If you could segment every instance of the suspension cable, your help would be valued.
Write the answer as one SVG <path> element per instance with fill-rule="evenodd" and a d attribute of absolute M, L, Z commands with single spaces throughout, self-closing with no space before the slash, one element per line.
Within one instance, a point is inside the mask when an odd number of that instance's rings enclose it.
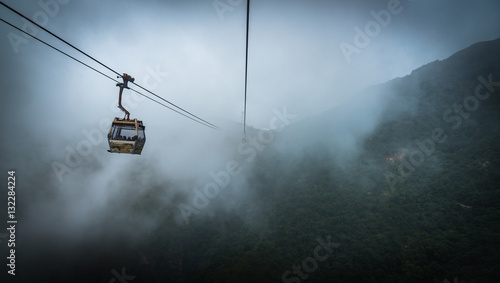
<path fill-rule="evenodd" d="M 246 32 L 246 53 L 245 72 L 245 81 L 244 100 L 244 126 L 243 124 L 244 132 L 244 139 L 246 139 L 246 118 L 247 98 L 247 82 L 248 62 L 248 48 L 249 28 L 249 16 L 250 0 L 247 0 L 247 13 Z"/>
<path fill-rule="evenodd" d="M 187 115 L 160 102 L 152 98 L 147 96 L 140 92 L 134 89 L 130 88 L 130 89 L 138 94 L 143 96 L 149 99 L 150 100 L 155 102 L 185 117 L 203 125 L 213 129 L 216 130 L 220 130 L 220 128 L 210 123 L 206 122 L 204 123 L 199 120 L 197 120 L 192 117 Z"/>
<path fill-rule="evenodd" d="M 100 71 L 68 54 L 63 51 L 44 41 L 32 35 L 1 18 L 0 17 L 0 21 L 1 21 L 23 33 L 29 36 L 51 48 L 76 61 L 81 64 L 102 75 L 119 84 L 119 81 L 107 75 Z M 201 124 L 214 129 L 220 129 L 217 127 L 207 122 L 206 124 L 199 121 L 162 103 L 154 99 L 149 97 L 138 91 L 134 89 L 130 88 L 130 89 L 138 94 L 147 98 L 183 116 Z"/>
<path fill-rule="evenodd" d="M 155 96 L 173 106 L 187 113 L 201 121 L 212 127 L 212 128 L 219 129 L 218 127 L 211 123 L 210 123 L 203 119 L 193 114 L 174 104 L 156 94 L 141 86 L 134 82 L 131 83 L 133 84 L 147 92 Z M 182 114 L 181 113 L 177 111 L 172 109 L 173 108 L 167 107 L 170 109 L 180 114 Z M 183 115 L 189 118 L 194 120 L 194 119 L 185 115 Z"/>
<path fill-rule="evenodd" d="M 143 87 L 135 83 L 132 83 L 135 85 L 153 95 L 175 107 L 185 113 L 180 112 L 157 101 L 148 97 L 141 93 L 135 90 L 132 90 L 137 93 L 142 95 L 159 104 L 164 106 L 169 109 L 190 119 L 208 127 L 215 129 L 221 129 L 214 125 L 184 109 L 167 100 Z M 0 0 L 0 4 L 7 8 L 28 21 L 50 34 L 81 53 L 116 74 L 120 77 L 122 77 L 122 75 L 96 59 L 63 39 L 32 20 L 22 14 L 4 3 Z M 92 67 L 73 57 L 49 44 L 17 27 L 2 19 L 0 19 L 3 22 L 32 37 L 50 47 L 78 62 L 105 76 L 118 83 L 118 81 L 114 79 Z M 193 117 L 187 116 L 189 115 Z M 188 115 L 184 114 L 187 113 Z"/>
<path fill-rule="evenodd" d="M 9 6 L 2 2 L 0 2 L 0 4 L 1 4 L 18 15 L 27 20 L 38 27 L 60 40 L 71 47 L 75 49 L 86 56 L 103 66 L 109 70 L 120 76 L 121 76 L 121 74 L 107 66 L 91 56 L 76 47 L 48 30 L 42 26 L 22 14 Z"/>
<path fill-rule="evenodd" d="M 92 67 L 85 63 L 66 53 L 57 48 L 38 38 L 19 28 L 10 23 L 5 20 L 0 18 L 0 22 L 1 21 L 14 28 L 29 36 L 42 43 L 54 49 L 59 52 L 76 61 L 91 69 L 108 78 L 118 83 L 118 81 L 111 77 Z"/>

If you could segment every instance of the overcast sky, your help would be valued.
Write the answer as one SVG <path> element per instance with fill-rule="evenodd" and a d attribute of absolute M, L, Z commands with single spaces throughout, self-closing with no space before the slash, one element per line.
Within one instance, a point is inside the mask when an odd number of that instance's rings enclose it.
<path fill-rule="evenodd" d="M 269 1 L 255 0 L 251 2 L 249 45 L 248 93 L 248 124 L 265 128 L 274 108 L 286 107 L 300 118 L 321 112 L 334 106 L 347 96 L 364 87 L 409 74 L 413 69 L 437 59 L 443 59 L 475 42 L 494 39 L 500 36 L 500 1 L 471 1 L 420 0 L 382 1 Z M 60 1 L 57 8 L 48 5 L 49 13 L 34 1 L 8 1 L 4 2 L 30 17 L 46 23 L 45 27 L 119 72 L 132 74 L 140 85 L 147 86 L 165 98 L 210 121 L 221 119 L 240 121 L 243 110 L 246 2 L 237 0 L 143 1 Z M 57 124 L 62 121 L 87 122 L 116 115 L 110 111 L 119 91 L 113 82 L 30 38 L 14 46 L 7 35 L 12 32 L 21 34 L 2 23 L 1 28 L 2 85 L 10 81 L 12 88 L 2 87 L 2 96 L 24 96 L 27 100 L 16 98 L 4 98 L 3 108 L 33 112 Z M 184 125 L 192 122 L 149 101 L 141 101 L 131 112 L 133 117 L 139 117 L 151 124 L 160 121 Z M 37 35 L 110 75 L 114 75 L 40 31 Z M 394 4 L 390 20 L 382 15 L 383 25 L 373 26 L 373 12 L 379 13 Z M 355 45 L 356 28 L 371 33 L 368 44 Z M 21 27 L 25 23 L 2 6 L 0 16 Z M 344 42 L 358 50 L 346 57 L 341 47 Z M 147 75 L 154 70 L 159 71 L 160 82 Z"/>
<path fill-rule="evenodd" d="M 3 172 L 14 168 L 18 175 L 21 198 L 35 223 L 47 231 L 57 229 L 77 235 L 96 210 L 106 205 L 107 199 L 121 190 L 124 164 L 140 168 L 155 165 L 155 172 L 139 172 L 145 182 L 161 182 L 174 178 L 198 178 L 194 183 L 206 182 L 208 172 L 220 170 L 232 156 L 238 144 L 228 147 L 220 133 L 199 125 L 157 104 L 125 91 L 125 106 L 131 113 L 130 117 L 144 120 L 147 140 L 142 157 L 107 154 L 104 136 L 113 118 L 122 115 L 117 108 L 118 89 L 112 81 L 0 22 L 1 101 L 0 108 L 3 125 L 0 159 Z M 500 38 L 500 0 L 432 0 L 370 1 L 320 0 L 253 0 L 250 7 L 247 123 L 260 128 L 268 127 L 276 109 L 295 115 L 297 120 L 319 114 L 338 105 L 353 94 L 366 87 L 410 74 L 412 70 L 433 61 L 445 59 L 454 53 L 475 43 Z M 133 1 L 129 0 L 91 1 L 48 0 L 49 6 L 40 6 L 38 1 L 3 0 L 6 4 L 42 24 L 48 29 L 120 73 L 129 73 L 141 85 L 195 114 L 224 128 L 228 121 L 242 122 L 244 90 L 246 2 L 234 0 Z M 0 6 L 0 17 L 32 33 L 111 76 L 115 75 L 40 30 L 36 31 L 6 8 Z M 93 140 L 91 158 L 65 173 L 62 182 L 52 168 L 55 161 L 68 167 L 67 153 Z M 64 219 L 71 229 L 52 220 L 54 216 Z M 95 133 L 91 139 L 84 133 Z"/>

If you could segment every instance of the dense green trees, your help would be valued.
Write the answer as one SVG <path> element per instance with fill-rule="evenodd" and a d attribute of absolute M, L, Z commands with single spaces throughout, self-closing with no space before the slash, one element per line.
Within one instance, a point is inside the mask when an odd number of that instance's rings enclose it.
<path fill-rule="evenodd" d="M 132 189 L 126 194 L 133 194 L 133 201 L 126 203 L 116 200 L 117 208 L 153 217 L 157 223 L 154 229 L 131 240 L 126 238 L 116 242 L 116 234 L 100 240 L 99 253 L 86 254 L 87 247 L 95 247 L 94 238 L 82 244 L 88 269 L 75 270 L 78 275 L 66 275 L 62 278 L 101 278 L 101 282 L 109 282 L 109 269 L 124 266 L 136 277 L 133 282 L 280 282 L 284 273 L 290 270 L 290 282 L 441 282 L 458 277 L 459 282 L 500 282 L 500 145 L 500 87 L 465 118 L 460 118 L 460 126 L 453 129 L 458 117 L 451 123 L 443 119 L 443 114 L 455 104 L 463 104 L 464 98 L 473 95 L 480 76 L 487 77 L 491 74 L 496 81 L 500 80 L 499 39 L 493 43 L 474 46 L 446 60 L 429 64 L 415 71 L 409 76 L 389 82 L 385 87 L 395 92 L 394 103 L 383 115 L 384 119 L 370 135 L 363 138 L 356 153 L 347 156 L 334 151 L 329 145 L 329 138 L 291 147 L 284 132 L 251 163 L 246 165 L 241 176 L 242 181 L 233 183 L 188 225 L 178 222 L 177 204 L 186 197 L 176 194 L 168 207 L 159 197 L 172 186 L 158 171 L 147 176 L 155 182 L 142 191 Z M 316 260 L 317 268 L 302 264 L 308 258 L 314 258 L 318 239 L 329 237 L 338 245 L 325 260 Z M 425 149 L 417 142 L 431 138 L 436 127 L 446 133 L 446 140 Z M 401 169 L 404 164 L 413 166 L 411 172 L 402 177 Z M 133 185 L 141 172 L 127 172 Z M 388 173 L 401 179 L 390 185 L 386 177 Z M 103 216 L 102 223 L 113 223 L 113 215 Z M 233 197 L 234 189 L 245 192 L 243 197 Z M 294 273 L 294 266 L 300 266 L 302 274 Z"/>

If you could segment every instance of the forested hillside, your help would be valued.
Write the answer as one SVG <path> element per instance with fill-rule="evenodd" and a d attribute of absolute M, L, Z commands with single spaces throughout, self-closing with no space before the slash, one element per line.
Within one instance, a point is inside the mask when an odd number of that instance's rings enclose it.
<path fill-rule="evenodd" d="M 441 282 L 457 278 L 458 282 L 500 282 L 500 142 L 500 40 L 476 44 L 455 54 L 446 60 L 433 62 L 414 71 L 409 75 L 363 91 L 347 103 L 359 104 L 359 113 L 371 112 L 363 103 L 372 104 L 372 94 L 383 100 L 383 111 L 376 112 L 378 121 L 365 130 L 342 128 L 353 118 L 364 124 L 374 118 L 360 116 L 356 113 L 344 113 L 341 105 L 325 113 L 289 126 L 285 131 L 276 134 L 275 140 L 243 168 L 242 181 L 247 193 L 243 198 L 234 199 L 230 210 L 223 205 L 232 201 L 232 184 L 211 202 L 211 208 L 193 217 L 189 225 L 179 220 L 178 204 L 186 200 L 182 195 L 175 196 L 170 206 L 165 206 L 156 195 L 172 186 L 160 173 L 150 168 L 147 163 L 124 174 L 133 188 L 143 169 L 148 171 L 148 176 L 159 178 L 146 193 L 131 189 L 123 189 L 134 200 L 115 210 L 130 210 L 139 215 L 155 217 L 160 224 L 150 231 L 137 231 L 132 240 L 119 229 L 103 238 L 90 232 L 78 249 L 76 262 L 63 262 L 56 268 L 42 268 L 37 276 L 57 276 L 70 282 L 111 282 L 109 270 L 124 266 L 127 274 L 135 276 L 131 282 Z M 113 215 L 103 215 L 99 223 L 113 223 Z M 338 141 L 338 135 L 344 135 L 342 141 L 353 138 L 354 142 L 347 145 Z M 307 138 L 297 139 L 307 128 Z M 115 200 L 118 204 L 123 196 L 117 195 Z M 135 220 L 130 218 L 131 230 Z"/>

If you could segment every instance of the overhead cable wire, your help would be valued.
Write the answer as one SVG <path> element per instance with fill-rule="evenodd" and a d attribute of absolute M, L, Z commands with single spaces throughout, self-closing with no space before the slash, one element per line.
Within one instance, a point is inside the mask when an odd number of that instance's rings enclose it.
<path fill-rule="evenodd" d="M 131 88 L 129 89 L 153 101 L 175 112 L 183 116 L 208 127 L 216 130 L 220 130 L 220 128 L 214 125 L 207 122 L 206 123 L 208 124 L 205 124 L 187 115 L 160 102 L 152 98 L 147 96 L 140 92 L 134 89 Z"/>
<path fill-rule="evenodd" d="M 248 48 L 249 28 L 249 16 L 250 0 L 247 0 L 247 13 L 246 32 L 246 52 L 245 71 L 245 77 L 244 104 L 244 126 L 243 124 L 244 132 L 244 139 L 246 139 L 246 121 L 247 101 L 247 83 L 248 63 Z"/>
<path fill-rule="evenodd" d="M 0 22 L 1 21 L 14 28 L 29 36 L 42 43 L 54 49 L 59 52 L 76 61 L 91 69 L 108 78 L 118 83 L 119 82 L 115 79 L 107 75 L 96 69 L 85 63 L 66 53 L 59 49 L 40 39 L 21 29 L 3 19 L 0 18 Z"/>
<path fill-rule="evenodd" d="M 81 50 L 63 39 L 45 28 L 34 21 L 27 17 L 22 14 L 4 3 L 0 1 L 0 4 L 12 11 L 23 18 L 27 20 L 38 27 L 60 40 L 71 47 L 75 49 L 86 56 L 90 58 L 104 67 L 118 75 L 121 76 L 121 74 L 107 66 L 91 56 Z"/>
<path fill-rule="evenodd" d="M 213 124 L 208 122 L 205 120 L 178 106 L 147 89 L 137 84 L 132 82 L 135 85 L 153 95 L 173 106 L 186 113 L 183 113 L 165 105 L 155 100 L 150 98 L 151 100 L 156 102 L 164 106 L 173 111 L 201 124 L 209 127 L 215 129 L 221 129 Z M 32 20 L 22 14 L 4 3 L 0 0 L 0 4 L 7 8 L 28 21 L 60 40 L 89 58 L 121 77 L 123 76 L 116 71 L 81 50 L 63 39 Z M 116 80 L 93 68 L 79 60 L 67 54 L 43 41 L 20 29 L 9 23 L 4 20 L 1 20 L 4 22 L 45 44 L 51 47 L 69 57 L 77 61 L 107 77 L 111 79 L 116 82 Z M 134 90 L 136 92 L 146 97 L 148 97 L 139 92 Z M 184 114 L 187 113 L 188 115 Z"/>
<path fill-rule="evenodd" d="M 102 75 L 117 83 L 121 83 L 119 81 L 107 75 L 100 71 L 68 54 L 61 50 L 29 33 L 17 27 L 4 19 L 0 18 L 0 22 L 1 21 L 12 27 L 29 36 L 51 48 L 76 61 L 81 64 Z M 138 94 L 147 98 L 183 116 L 201 124 L 214 129 L 218 129 L 217 127 L 209 123 L 205 124 L 197 120 L 162 103 L 152 98 L 147 96 L 140 92 L 134 89 L 130 88 L 130 89 Z"/>
<path fill-rule="evenodd" d="M 133 82 L 131 83 L 133 84 L 147 92 L 170 104 L 183 111 L 202 121 L 210 126 L 214 128 L 219 129 L 217 126 L 211 123 L 210 123 L 203 119 L 191 113 L 176 105 L 161 97 L 145 88 Z M 179 113 L 181 112 L 176 111 L 175 112 Z M 169 109 L 171 109 L 170 107 Z"/>

